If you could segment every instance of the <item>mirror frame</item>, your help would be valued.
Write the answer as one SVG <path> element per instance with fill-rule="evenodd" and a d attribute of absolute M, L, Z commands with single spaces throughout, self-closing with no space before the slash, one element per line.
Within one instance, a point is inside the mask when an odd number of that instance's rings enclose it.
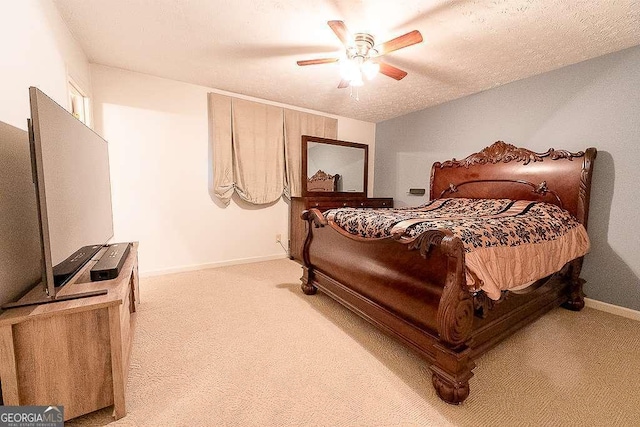
<path fill-rule="evenodd" d="M 346 197 L 350 196 L 355 197 L 367 197 L 368 189 L 368 145 L 364 144 L 305 135 L 302 135 L 302 172 L 301 176 L 302 180 L 302 197 L 314 196 L 317 197 L 321 196 L 330 197 L 335 196 Z M 364 165 L 363 188 L 363 192 L 311 192 L 307 191 L 307 184 L 309 175 L 307 170 L 308 162 L 308 145 L 310 142 L 327 144 L 362 149 L 364 150 Z"/>

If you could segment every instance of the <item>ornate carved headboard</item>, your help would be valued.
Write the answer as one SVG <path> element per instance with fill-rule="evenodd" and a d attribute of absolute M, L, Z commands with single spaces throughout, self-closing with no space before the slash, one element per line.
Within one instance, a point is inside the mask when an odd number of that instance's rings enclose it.
<path fill-rule="evenodd" d="M 584 152 L 573 153 L 565 150 L 556 150 L 552 148 L 543 153 L 537 153 L 524 148 L 518 148 L 501 140 L 479 152 L 471 155 L 462 160 L 453 159 L 448 161 L 434 163 L 431 170 L 430 198 L 451 197 L 492 198 L 505 198 L 549 202 L 560 206 L 572 213 L 582 224 L 587 225 L 593 163 L 597 153 L 596 148 L 589 148 Z"/>

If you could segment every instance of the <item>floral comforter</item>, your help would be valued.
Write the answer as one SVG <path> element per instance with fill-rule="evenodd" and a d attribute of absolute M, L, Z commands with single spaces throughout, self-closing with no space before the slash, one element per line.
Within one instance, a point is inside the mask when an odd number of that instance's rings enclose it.
<path fill-rule="evenodd" d="M 349 233 L 361 237 L 375 239 L 397 236 L 412 238 L 429 229 L 447 229 L 462 240 L 465 251 L 465 263 L 467 270 L 467 284 L 474 290 L 483 289 L 491 299 L 499 299 L 502 290 L 514 290 L 523 288 L 540 279 L 560 270 L 566 263 L 587 253 L 589 249 L 589 239 L 583 226 L 566 211 L 555 205 L 541 202 L 517 201 L 506 199 L 478 199 L 451 198 L 434 200 L 415 208 L 371 209 L 341 208 L 325 212 L 325 217 Z"/>

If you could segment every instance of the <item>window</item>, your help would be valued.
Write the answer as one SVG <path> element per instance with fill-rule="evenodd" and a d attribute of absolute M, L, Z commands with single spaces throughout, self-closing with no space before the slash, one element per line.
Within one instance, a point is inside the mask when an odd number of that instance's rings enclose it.
<path fill-rule="evenodd" d="M 88 126 L 91 127 L 90 118 L 90 101 L 88 96 L 72 78 L 69 78 L 69 82 L 68 86 L 70 111 L 74 116 Z"/>

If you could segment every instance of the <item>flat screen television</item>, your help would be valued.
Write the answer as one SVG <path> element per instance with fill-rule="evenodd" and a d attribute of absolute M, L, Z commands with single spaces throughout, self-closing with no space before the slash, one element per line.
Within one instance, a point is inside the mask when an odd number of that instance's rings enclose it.
<path fill-rule="evenodd" d="M 113 237 L 113 227 L 108 145 L 104 139 L 37 88 L 31 87 L 29 91 L 32 118 L 29 122 L 29 135 L 40 230 L 42 258 L 43 262 L 42 279 L 48 297 L 40 303 L 58 301 L 57 295 L 62 286 Z M 82 294 L 65 295 L 65 299 L 96 295 L 106 291 L 96 291 Z"/>

